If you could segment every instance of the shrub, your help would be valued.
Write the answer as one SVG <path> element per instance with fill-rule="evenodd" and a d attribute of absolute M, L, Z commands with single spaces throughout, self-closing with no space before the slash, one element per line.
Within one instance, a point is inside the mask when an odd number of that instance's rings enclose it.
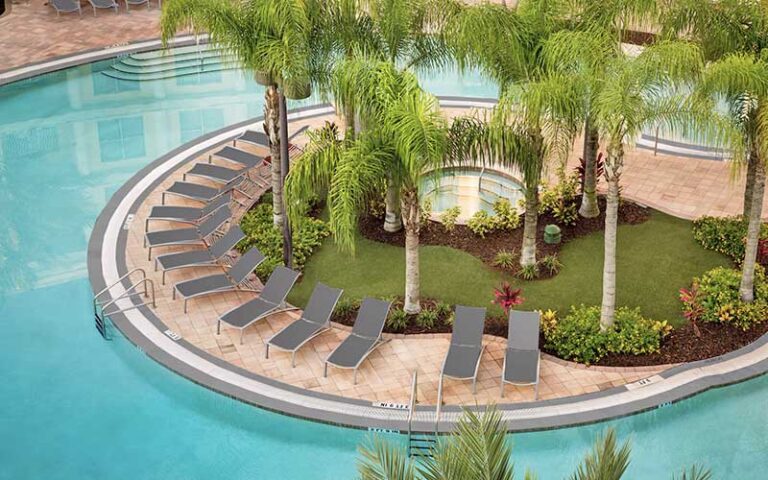
<path fill-rule="evenodd" d="M 435 311 L 436 311 L 439 317 L 444 318 L 448 316 L 453 312 L 453 308 L 449 303 L 443 302 L 438 302 L 435 307 Z"/>
<path fill-rule="evenodd" d="M 416 317 L 416 324 L 421 327 L 427 329 L 432 329 L 437 322 L 438 318 L 438 312 L 435 310 L 423 309 Z"/>
<path fill-rule="evenodd" d="M 258 275 L 263 279 L 269 276 L 276 266 L 282 264 L 282 244 L 283 240 L 282 233 L 273 223 L 271 203 L 259 203 L 244 216 L 239 225 L 247 237 L 236 246 L 241 253 L 255 246 L 266 256 L 265 260 L 256 270 Z M 293 262 L 294 268 L 301 270 L 306 262 L 314 251 L 330 233 L 327 223 L 315 218 L 307 217 L 293 229 Z"/>
<path fill-rule="evenodd" d="M 545 311 L 539 311 L 540 315 L 540 328 L 545 338 L 545 339 L 549 339 L 558 326 L 558 321 L 557 312 L 553 310 L 549 309 Z"/>
<path fill-rule="evenodd" d="M 574 169 L 578 178 L 579 191 L 580 195 L 584 193 L 584 189 L 586 166 L 586 162 L 584 158 L 580 156 L 579 161 L 579 165 Z M 604 156 L 602 152 L 599 152 L 596 158 L 594 173 L 598 184 L 604 172 Z"/>
<path fill-rule="evenodd" d="M 718 323 L 730 323 L 746 331 L 756 324 L 765 321 L 768 316 L 768 285 L 766 281 L 764 268 L 757 266 L 755 274 L 755 297 L 753 302 L 749 304 L 742 302 L 739 291 L 741 276 L 740 270 L 723 267 L 718 267 L 707 272 L 700 278 L 695 278 L 691 289 L 681 291 L 680 298 L 683 304 L 683 314 L 688 318 L 695 316 L 696 320 Z"/>
<path fill-rule="evenodd" d="M 467 221 L 467 227 L 475 234 L 483 238 L 494 229 L 494 218 L 485 211 L 483 210 L 479 210 Z"/>
<path fill-rule="evenodd" d="M 445 210 L 440 216 L 440 220 L 444 227 L 447 232 L 452 232 L 454 229 L 458 218 L 461 213 L 461 209 L 458 205 Z"/>
<path fill-rule="evenodd" d="M 532 264 L 530 265 L 521 266 L 521 267 L 518 273 L 518 277 L 524 280 L 529 281 L 536 279 L 539 275 L 539 269 L 538 264 Z"/>
<path fill-rule="evenodd" d="M 360 306 L 360 300 L 356 299 L 342 298 L 338 302 L 334 310 L 334 315 L 344 318 L 348 318 L 353 317 Z"/>
<path fill-rule="evenodd" d="M 493 221 L 494 219 L 494 227 L 503 230 L 511 231 L 519 227 L 520 223 L 520 217 L 516 208 L 512 206 L 509 200 L 504 198 L 500 198 L 495 201 L 493 206 L 494 214 Z"/>
<path fill-rule="evenodd" d="M 695 240 L 705 248 L 728 256 L 738 263 L 742 262 L 745 254 L 745 239 L 747 234 L 748 222 L 741 217 L 717 217 L 705 216 L 693 221 L 693 235 Z M 764 240 L 768 239 L 768 228 L 764 223 L 761 227 L 760 239 Z"/>
<path fill-rule="evenodd" d="M 548 348 L 555 350 L 560 357 L 590 364 L 598 361 L 608 353 L 639 355 L 659 352 L 662 338 L 670 331 L 666 322 L 656 322 L 642 317 L 639 310 L 622 307 L 617 309 L 614 325 L 603 333 L 600 329 L 600 306 L 572 306 L 568 315 L 557 323 L 546 338 Z"/>
<path fill-rule="evenodd" d="M 494 258 L 494 265 L 499 267 L 508 269 L 513 267 L 516 263 L 516 258 L 517 256 L 515 252 L 506 250 L 501 250 L 497 252 Z"/>
<path fill-rule="evenodd" d="M 563 265 L 556 254 L 551 254 L 542 258 L 539 263 L 543 269 L 549 273 L 552 276 L 556 275 L 561 269 Z"/>
<path fill-rule="evenodd" d="M 493 302 L 501 307 L 504 311 L 505 315 L 509 315 L 509 311 L 515 306 L 523 303 L 524 299 L 522 296 L 522 289 L 515 289 L 507 282 L 503 282 L 499 288 L 495 288 L 493 292 L 494 296 Z"/>
<path fill-rule="evenodd" d="M 578 209 L 577 204 L 579 179 L 578 175 L 571 175 L 562 179 L 559 183 L 551 187 L 545 184 L 542 185 L 542 190 L 540 194 L 540 205 L 542 213 L 551 213 L 562 225 L 573 225 L 578 219 Z"/>
<path fill-rule="evenodd" d="M 445 317 L 444 322 L 445 325 L 448 326 L 452 327 L 454 323 L 455 319 L 455 314 L 456 313 L 452 312 L 447 316 Z"/>
<path fill-rule="evenodd" d="M 386 214 L 386 190 L 382 189 L 381 191 L 376 193 L 368 202 L 368 208 L 369 214 L 375 218 L 383 220 Z"/>
<path fill-rule="evenodd" d="M 395 331 L 400 332 L 404 331 L 408 325 L 408 316 L 404 309 L 396 308 L 391 310 L 387 319 L 387 325 L 391 329 Z"/>

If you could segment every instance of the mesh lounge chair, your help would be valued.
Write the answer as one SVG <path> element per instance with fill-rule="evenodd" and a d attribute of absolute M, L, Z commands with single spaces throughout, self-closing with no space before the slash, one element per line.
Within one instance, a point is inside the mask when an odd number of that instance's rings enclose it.
<path fill-rule="evenodd" d="M 239 164 L 247 168 L 251 168 L 262 164 L 264 161 L 263 157 L 235 148 L 226 145 L 225 147 L 209 155 L 209 163 L 211 163 L 214 157 L 222 159 L 230 162 Z"/>
<path fill-rule="evenodd" d="M 145 3 L 147 4 L 147 9 L 150 9 L 151 7 L 149 0 L 126 0 L 126 5 L 127 11 L 130 11 L 130 6 L 136 6 L 141 5 Z"/>
<path fill-rule="evenodd" d="M 293 309 L 295 307 L 288 307 L 285 301 L 287 296 L 298 277 L 299 273 L 286 267 L 278 266 L 272 273 L 258 297 L 227 312 L 220 317 L 217 323 L 217 334 L 220 334 L 220 328 L 222 322 L 240 330 L 240 342 L 242 345 L 244 329 L 252 324 L 268 316 L 278 312 Z"/>
<path fill-rule="evenodd" d="M 267 341 L 265 358 L 269 358 L 270 345 L 280 350 L 291 352 L 292 366 L 295 366 L 295 354 L 302 346 L 318 335 L 330 328 L 330 317 L 342 293 L 342 289 L 331 288 L 319 282 L 315 287 L 301 318 L 291 323 Z"/>
<path fill-rule="evenodd" d="M 217 262 L 240 242 L 245 236 L 239 226 L 235 225 L 229 229 L 227 233 L 220 238 L 207 249 L 173 253 L 157 256 L 155 259 L 155 271 L 158 271 L 158 267 L 162 268 L 162 284 L 165 285 L 165 278 L 168 271 L 192 267 L 197 267 L 218 266 Z"/>
<path fill-rule="evenodd" d="M 330 364 L 340 368 L 353 369 L 353 383 L 356 384 L 356 376 L 359 365 L 379 346 L 385 342 L 380 338 L 390 308 L 391 302 L 369 298 L 365 298 L 360 308 L 351 333 L 326 359 L 324 371 L 324 376 L 327 376 L 328 366 Z"/>
<path fill-rule="evenodd" d="M 184 300 L 184 313 L 187 313 L 187 304 L 189 299 L 205 295 L 241 289 L 244 282 L 257 266 L 264 261 L 265 257 L 255 246 L 248 251 L 225 273 L 211 275 L 181 282 L 174 285 L 173 294 L 174 301 L 178 293 Z"/>
<path fill-rule="evenodd" d="M 215 182 L 222 183 L 226 183 L 247 174 L 250 169 L 249 168 L 237 169 L 232 169 L 208 163 L 198 163 L 193 166 L 193 168 L 183 174 L 183 180 L 186 181 L 188 176 L 201 178 Z"/>
<path fill-rule="evenodd" d="M 145 231 L 147 233 L 150 221 L 157 220 L 182 223 L 195 224 L 203 220 L 220 208 L 229 204 L 231 200 L 231 194 L 227 194 L 216 197 L 201 208 L 194 207 L 157 205 L 152 207 L 145 221 Z"/>
<path fill-rule="evenodd" d="M 166 195 L 174 196 L 204 202 L 209 202 L 217 197 L 234 191 L 238 192 L 247 197 L 252 198 L 241 187 L 244 180 L 244 176 L 240 176 L 227 183 L 219 188 L 215 188 L 198 184 L 186 182 L 176 182 L 163 192 L 161 198 L 161 204 L 165 205 Z"/>
<path fill-rule="evenodd" d="M 233 146 L 237 147 L 236 146 L 238 141 L 249 144 L 259 146 L 269 147 L 270 145 L 269 137 L 265 133 L 254 130 L 247 130 L 239 136 L 233 140 Z"/>
<path fill-rule="evenodd" d="M 230 220 L 231 213 L 230 208 L 226 206 L 219 209 L 207 219 L 199 225 L 191 228 L 166 230 L 149 232 L 145 233 L 144 246 L 149 248 L 148 255 L 148 260 L 151 260 L 152 249 L 157 247 L 166 246 L 193 245 L 203 243 L 205 239 Z"/>
<path fill-rule="evenodd" d="M 49 4 L 56 10 L 57 16 L 60 16 L 61 13 L 69 13 L 78 12 L 81 17 L 82 15 L 81 7 L 79 0 L 50 0 Z"/>
<path fill-rule="evenodd" d="M 501 395 L 503 399 L 505 382 L 516 385 L 534 385 L 534 400 L 538 399 L 538 390 L 540 363 L 539 340 L 540 316 L 539 312 L 531 312 L 511 311 L 509 316 L 508 329 L 508 338 L 503 367 L 501 383 Z"/>
<path fill-rule="evenodd" d="M 458 379 L 473 379 L 473 393 L 476 393 L 476 382 L 478 369 L 484 348 L 482 341 L 486 308 L 457 306 L 450 345 L 442 367 L 438 388 L 438 398 L 441 400 L 443 377 Z"/>
<path fill-rule="evenodd" d="M 119 13 L 118 8 L 118 4 L 113 0 L 88 0 L 93 9 L 93 13 L 96 17 L 96 9 L 114 9 L 115 13 Z"/>

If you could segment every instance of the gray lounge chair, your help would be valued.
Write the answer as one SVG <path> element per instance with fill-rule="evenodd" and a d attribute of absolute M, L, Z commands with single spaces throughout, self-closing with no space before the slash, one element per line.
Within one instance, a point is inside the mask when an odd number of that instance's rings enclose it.
<path fill-rule="evenodd" d="M 184 313 L 187 313 L 187 304 L 189 299 L 205 295 L 241 289 L 244 289 L 243 284 L 247 278 L 254 270 L 258 265 L 264 261 L 265 257 L 255 246 L 248 251 L 225 273 L 210 275 L 177 283 L 174 285 L 172 297 L 175 301 L 177 294 L 184 299 Z"/>
<path fill-rule="evenodd" d="M 473 379 L 473 393 L 476 393 L 476 386 L 477 374 L 484 347 L 482 340 L 486 309 L 481 307 L 475 307 L 457 306 L 450 345 L 442 366 L 438 389 L 438 399 L 442 398 L 442 386 L 444 377 L 456 379 Z"/>
<path fill-rule="evenodd" d="M 240 330 L 240 342 L 242 345 L 244 329 L 262 319 L 277 312 L 295 309 L 295 307 L 289 307 L 285 301 L 288 294 L 299 276 L 299 273 L 286 267 L 278 266 L 271 274 L 258 297 L 235 308 L 221 315 L 217 323 L 217 334 L 220 334 L 220 328 L 222 322 Z"/>
<path fill-rule="evenodd" d="M 263 164 L 264 160 L 263 157 L 229 146 L 226 146 L 221 149 L 209 155 L 209 163 L 211 163 L 214 157 L 222 159 L 230 162 L 239 164 L 247 168 L 251 168 Z"/>
<path fill-rule="evenodd" d="M 148 11 L 151 7 L 150 2 L 149 0 L 124 0 L 126 1 L 126 5 L 127 11 L 130 11 L 130 6 L 137 6 L 141 5 L 145 3 L 147 4 L 147 7 Z"/>
<path fill-rule="evenodd" d="M 166 196 L 176 196 L 202 202 L 208 202 L 219 196 L 235 191 L 249 198 L 252 198 L 241 188 L 245 178 L 244 176 L 240 176 L 227 183 L 219 188 L 215 188 L 198 184 L 186 182 L 176 182 L 161 194 L 161 204 L 165 205 Z"/>
<path fill-rule="evenodd" d="M 155 259 L 155 271 L 162 267 L 162 284 L 165 284 L 166 272 L 174 270 L 192 267 L 199 267 L 218 266 L 217 262 L 240 242 L 246 236 L 238 225 L 233 225 L 228 232 L 206 249 L 173 253 L 157 256 Z"/>
<path fill-rule="evenodd" d="M 230 221 L 231 213 L 229 207 L 225 206 L 220 208 L 212 215 L 198 226 L 190 228 L 166 230 L 149 232 L 145 233 L 144 246 L 148 248 L 148 260 L 151 260 L 152 249 L 157 247 L 168 246 L 193 245 L 204 243 L 204 240 L 211 235 L 223 225 Z"/>
<path fill-rule="evenodd" d="M 392 302 L 369 298 L 365 298 L 359 310 L 351 334 L 340 344 L 334 350 L 325 361 L 324 376 L 327 376 L 328 364 L 341 368 L 353 370 L 353 383 L 356 384 L 356 376 L 359 365 L 379 346 L 384 343 L 380 337 Z"/>
<path fill-rule="evenodd" d="M 220 208 L 229 204 L 231 200 L 231 194 L 229 193 L 214 198 L 202 207 L 175 206 L 157 205 L 152 207 L 149 214 L 145 220 L 145 231 L 147 233 L 150 221 L 157 220 L 180 223 L 195 224 L 203 220 Z"/>
<path fill-rule="evenodd" d="M 259 146 L 269 147 L 270 145 L 269 137 L 264 133 L 259 131 L 253 130 L 247 130 L 239 136 L 233 140 L 233 146 L 237 147 L 236 146 L 238 141 L 249 144 Z"/>
<path fill-rule="evenodd" d="M 540 314 L 536 312 L 510 311 L 508 326 L 508 337 L 503 366 L 501 385 L 501 395 L 503 399 L 505 382 L 516 385 L 534 385 L 534 401 L 538 398 L 539 375 L 540 369 L 539 335 L 540 323 Z"/>
<path fill-rule="evenodd" d="M 224 167 L 208 163 L 203 163 L 201 162 L 194 165 L 192 169 L 184 173 L 183 180 L 186 181 L 188 176 L 201 178 L 215 182 L 222 183 L 226 183 L 245 175 L 249 172 L 250 168 L 234 169 Z"/>
<path fill-rule="evenodd" d="M 93 13 L 96 17 L 96 9 L 114 9 L 115 13 L 119 13 L 118 8 L 118 4 L 113 0 L 88 0 L 93 9 Z"/>
<path fill-rule="evenodd" d="M 82 15 L 81 6 L 79 0 L 50 0 L 49 4 L 56 10 L 57 16 L 60 16 L 61 13 L 69 13 L 78 12 L 81 17 Z"/>
<path fill-rule="evenodd" d="M 266 342 L 266 353 L 265 358 L 269 358 L 269 351 L 270 345 L 282 351 L 291 352 L 292 367 L 295 366 L 295 354 L 302 346 L 318 335 L 331 328 L 330 323 L 331 315 L 342 293 L 341 289 L 333 288 L 318 282 L 314 289 L 301 318 L 288 325 Z"/>

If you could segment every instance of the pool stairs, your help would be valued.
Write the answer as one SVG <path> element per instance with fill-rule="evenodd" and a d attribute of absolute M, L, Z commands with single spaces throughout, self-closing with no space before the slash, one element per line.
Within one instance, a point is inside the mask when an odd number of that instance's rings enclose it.
<path fill-rule="evenodd" d="M 239 68 L 239 64 L 234 56 L 215 46 L 208 43 L 155 51 L 137 53 L 118 58 L 110 67 L 102 71 L 103 74 L 112 78 L 129 81 L 142 81 L 159 80 L 196 74 L 214 72 Z"/>
<path fill-rule="evenodd" d="M 147 277 L 144 268 L 135 268 L 122 276 L 116 281 L 94 295 L 93 300 L 94 321 L 96 329 L 105 340 L 112 340 L 110 322 L 110 316 L 118 313 L 148 305 L 156 306 L 155 297 L 155 289 L 153 280 Z M 140 279 L 126 287 L 123 282 L 130 282 L 130 276 L 135 273 L 141 275 Z M 129 305 L 121 307 L 116 303 L 123 299 L 131 299 L 132 301 Z M 114 297 L 112 289 L 117 290 Z"/>
<path fill-rule="evenodd" d="M 407 423 L 408 427 L 407 436 L 407 453 L 409 457 L 433 457 L 433 452 L 437 442 L 437 428 L 439 420 L 439 415 L 440 407 L 437 408 L 437 419 L 435 423 L 435 432 L 414 432 L 411 428 L 417 402 L 418 373 L 416 370 L 413 372 L 411 396 L 408 408 L 408 419 Z"/>

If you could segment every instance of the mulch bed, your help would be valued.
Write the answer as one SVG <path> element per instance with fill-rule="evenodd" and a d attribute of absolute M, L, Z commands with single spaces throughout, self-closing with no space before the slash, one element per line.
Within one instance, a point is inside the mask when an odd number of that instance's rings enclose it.
<path fill-rule="evenodd" d="M 755 326 L 746 332 L 731 325 L 708 323 L 699 323 L 700 337 L 696 337 L 693 325 L 689 324 L 676 328 L 664 339 L 661 349 L 658 353 L 647 355 L 612 355 L 604 357 L 596 364 L 603 366 L 647 366 L 697 361 L 722 355 L 748 345 L 768 332 L 768 321 Z"/>
<path fill-rule="evenodd" d="M 517 249 L 522 245 L 523 229 L 522 225 L 513 231 L 492 231 L 483 238 L 474 234 L 466 225 L 456 225 L 452 232 L 447 232 L 441 223 L 430 221 L 420 229 L 420 244 L 452 247 L 466 252 L 480 259 L 487 265 L 513 274 L 517 273 L 518 265 L 511 269 L 502 269 L 494 264 L 494 258 L 499 251 Z M 537 258 L 559 253 L 562 246 L 570 240 L 603 230 L 605 222 L 605 197 L 598 197 L 601 214 L 597 218 L 586 219 L 579 216 L 577 222 L 572 226 L 563 226 L 550 214 L 540 215 L 537 226 Z M 405 243 L 405 234 L 403 230 L 393 233 L 385 232 L 382 227 L 383 219 L 368 215 L 362 217 L 359 225 L 360 231 L 365 238 L 379 242 L 402 247 Z M 619 224 L 641 224 L 649 218 L 650 213 L 649 209 L 625 200 L 619 207 Z M 561 243 L 554 245 L 543 243 L 544 228 L 549 224 L 558 224 L 561 228 Z M 541 269 L 539 278 L 546 278 L 547 272 Z"/>

